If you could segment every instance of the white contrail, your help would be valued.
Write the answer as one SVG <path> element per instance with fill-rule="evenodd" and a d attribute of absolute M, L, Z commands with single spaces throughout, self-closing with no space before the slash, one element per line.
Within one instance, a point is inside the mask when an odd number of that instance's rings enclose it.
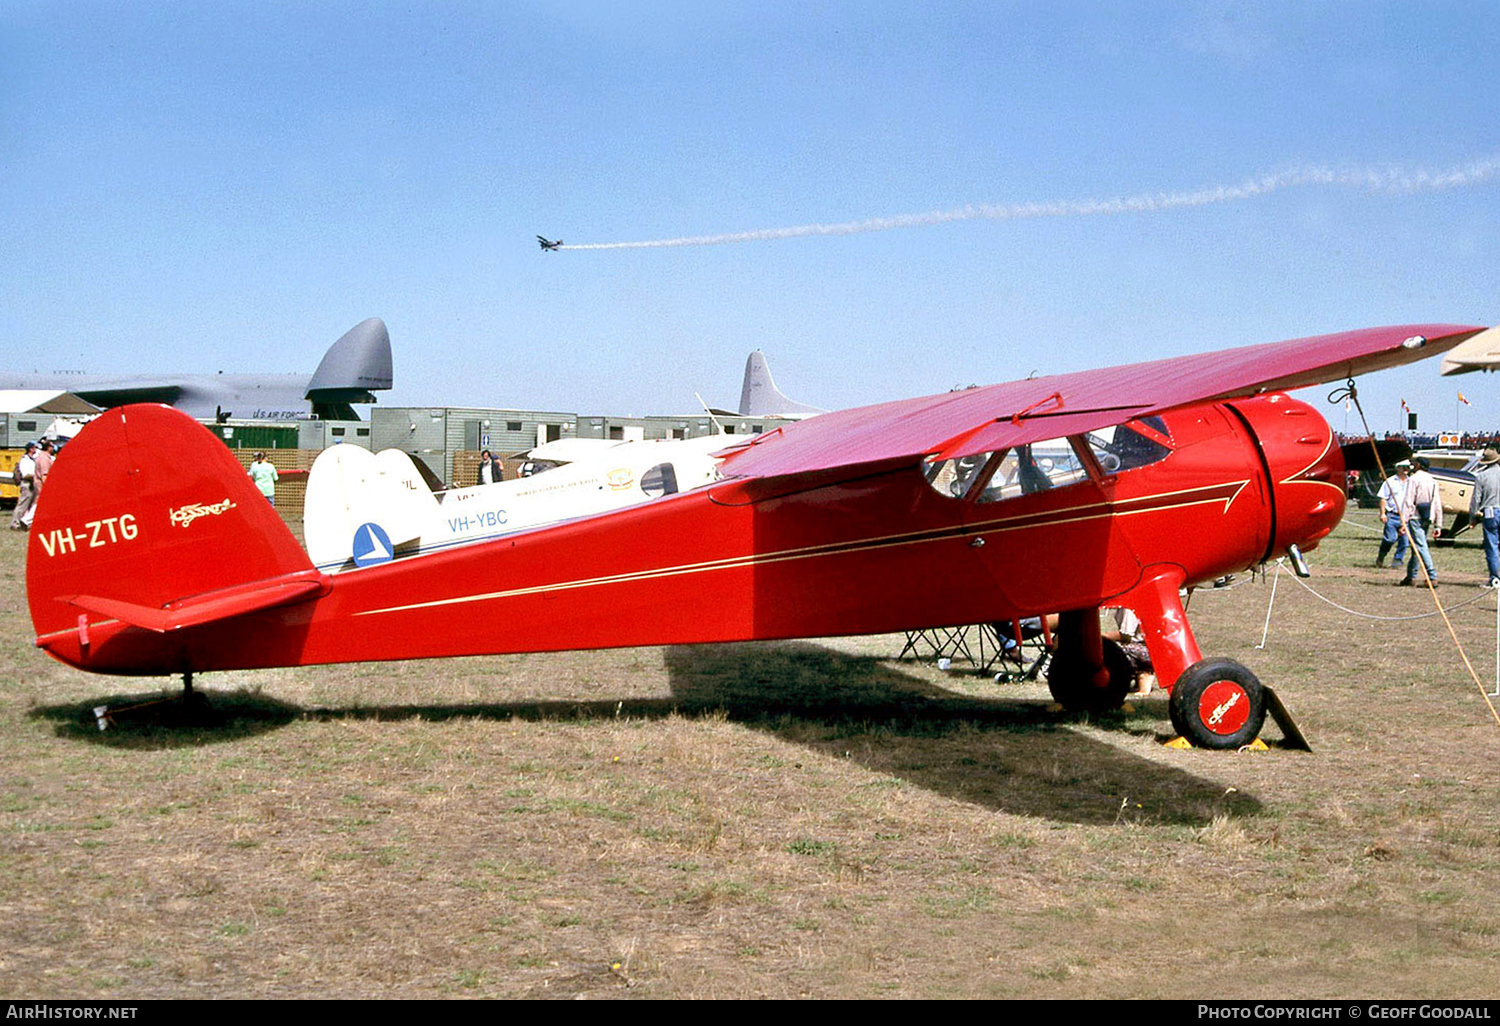
<path fill-rule="evenodd" d="M 1251 199 L 1296 186 L 1342 186 L 1387 193 L 1416 193 L 1437 191 L 1485 183 L 1500 175 L 1500 156 L 1495 156 L 1441 171 L 1407 170 L 1403 168 L 1335 170 L 1324 167 L 1305 167 L 1257 177 L 1235 185 L 1220 185 L 1187 192 L 1162 192 L 1099 200 L 966 205 L 954 209 L 841 222 L 642 241 L 572 244 L 560 247 L 567 250 L 594 250 L 702 246 L 814 236 L 836 236 L 974 220 L 1008 220 L 1155 212 Z"/>

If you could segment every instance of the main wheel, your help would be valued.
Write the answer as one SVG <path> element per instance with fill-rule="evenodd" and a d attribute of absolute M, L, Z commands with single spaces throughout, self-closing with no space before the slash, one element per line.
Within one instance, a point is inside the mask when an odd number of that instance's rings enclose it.
<path fill-rule="evenodd" d="M 1171 721 L 1177 732 L 1196 747 L 1212 749 L 1236 749 L 1252 742 L 1260 733 L 1266 713 L 1265 697 L 1258 679 L 1248 668 L 1229 658 L 1208 658 L 1194 664 L 1184 671 L 1172 688 L 1169 706 Z"/>
<path fill-rule="evenodd" d="M 1074 712 L 1100 712 L 1118 709 L 1132 689 L 1134 673 L 1129 659 L 1117 643 L 1106 639 L 1102 640 L 1104 665 L 1109 673 L 1109 683 L 1101 688 L 1092 683 L 1092 669 L 1075 649 L 1061 648 L 1053 654 L 1047 673 L 1048 686 L 1055 701 Z"/>

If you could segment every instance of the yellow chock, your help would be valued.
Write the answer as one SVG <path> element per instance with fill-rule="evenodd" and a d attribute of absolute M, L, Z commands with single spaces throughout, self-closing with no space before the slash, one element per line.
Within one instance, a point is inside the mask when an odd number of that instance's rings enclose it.
<path fill-rule="evenodd" d="M 1269 747 L 1261 738 L 1257 737 L 1250 743 L 1240 747 L 1237 751 L 1270 751 Z M 1164 747 L 1176 749 L 1193 749 L 1193 745 L 1185 738 L 1178 736 L 1164 743 Z"/>

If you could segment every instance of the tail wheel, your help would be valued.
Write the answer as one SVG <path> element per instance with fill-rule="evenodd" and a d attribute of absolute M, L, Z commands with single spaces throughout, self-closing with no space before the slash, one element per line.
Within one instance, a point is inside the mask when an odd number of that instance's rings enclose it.
<path fill-rule="evenodd" d="M 1134 673 L 1129 659 L 1119 645 L 1105 638 L 1102 643 L 1104 667 L 1109 671 L 1109 683 L 1101 687 L 1092 683 L 1093 669 L 1075 648 L 1061 648 L 1053 655 L 1047 671 L 1047 682 L 1054 700 L 1072 712 L 1099 712 L 1119 709 L 1134 685 Z"/>
<path fill-rule="evenodd" d="M 1172 688 L 1169 706 L 1171 720 L 1178 733 L 1196 747 L 1212 749 L 1235 749 L 1250 743 L 1259 735 L 1266 713 L 1266 699 L 1258 678 L 1245 666 L 1228 658 L 1212 658 L 1199 661 L 1183 672 Z"/>

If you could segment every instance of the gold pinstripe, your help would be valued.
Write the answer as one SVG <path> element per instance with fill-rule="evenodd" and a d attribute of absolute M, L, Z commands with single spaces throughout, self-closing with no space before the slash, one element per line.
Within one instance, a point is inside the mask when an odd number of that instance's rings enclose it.
<path fill-rule="evenodd" d="M 905 533 L 857 541 L 832 543 L 765 554 L 756 554 L 492 592 L 358 611 L 352 616 L 365 616 L 531 595 L 731 569 L 918 544 L 975 534 L 995 533 L 1035 526 L 1048 526 L 1223 502 L 1225 513 L 1251 480 L 1246 479 L 1112 502 L 1099 503 L 1079 508 L 1084 512 L 1060 518 L 1045 518 L 1046 514 L 1025 514 L 960 526 Z M 1180 501 L 1156 503 L 1152 500 L 1182 497 Z M 1235 489 L 1226 499 L 1221 492 L 1229 486 Z M 1138 509 L 1116 509 L 1121 507 L 1142 506 Z"/>

